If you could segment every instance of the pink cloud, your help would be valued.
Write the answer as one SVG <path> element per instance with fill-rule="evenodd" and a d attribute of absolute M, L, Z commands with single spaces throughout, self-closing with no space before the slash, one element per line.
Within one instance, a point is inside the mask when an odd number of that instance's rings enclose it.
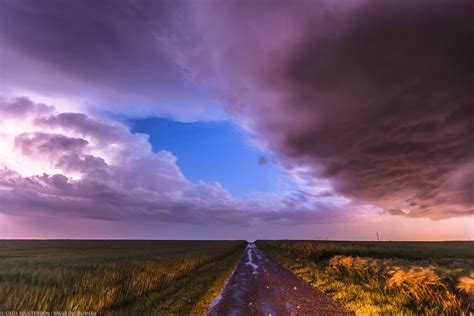
<path fill-rule="evenodd" d="M 455 175 L 467 171 L 474 160 L 473 90 L 474 48 L 471 38 L 474 33 L 474 6 L 472 1 L 347 1 L 334 3 L 330 1 L 281 1 L 274 4 L 232 1 L 219 5 L 215 2 L 195 6 L 200 33 L 207 34 L 201 48 L 201 58 L 189 58 L 187 67 L 199 69 L 205 80 L 218 79 L 223 97 L 234 117 L 260 137 L 261 142 L 281 159 L 287 167 L 304 166 L 312 170 L 305 176 L 309 179 L 328 179 L 337 193 L 359 203 L 368 203 L 387 210 L 389 214 L 436 219 L 473 215 L 473 199 L 466 199 L 464 194 L 473 195 L 472 182 L 459 180 L 455 186 L 450 183 Z"/>
<path fill-rule="evenodd" d="M 154 115 L 167 115 L 182 120 L 209 119 L 222 119 L 226 115 L 208 88 L 189 80 L 189 73 L 170 57 L 169 38 L 185 41 L 189 38 L 191 18 L 188 3 L 181 1 L 138 1 L 132 4 L 125 1 L 104 1 L 93 5 L 82 2 L 68 3 L 52 0 L 40 2 L 0 2 L 0 31 L 3 35 L 0 40 L 2 48 L 2 88 L 14 95 L 30 91 L 43 96 L 72 99 L 82 107 L 109 110 L 110 104 L 114 104 L 115 111 L 133 116 Z"/>
<path fill-rule="evenodd" d="M 153 153 L 146 135 L 133 134 L 122 124 L 102 121 L 83 113 L 63 113 L 25 98 L 1 101 L 0 117 L 4 172 L 2 176 L 2 213 L 44 215 L 58 214 L 107 219 L 147 218 L 165 221 L 202 223 L 208 221 L 242 223 L 261 221 L 301 223 L 347 221 L 363 212 L 365 203 L 398 217 L 441 219 L 471 216 L 474 210 L 472 172 L 474 134 L 473 117 L 473 63 L 474 5 L 468 0 L 444 1 L 304 1 L 295 1 L 257 2 L 243 1 L 169 2 L 110 5 L 106 0 L 93 11 L 85 4 L 4 2 L 0 11 L 0 27 L 6 36 L 2 37 L 4 80 L 8 89 L 23 88 L 54 96 L 61 94 L 87 99 L 88 107 L 133 115 L 169 114 L 180 119 L 212 118 L 223 109 L 216 103 L 223 103 L 233 119 L 259 136 L 258 142 L 278 157 L 290 173 L 302 166 L 305 171 L 294 177 L 299 189 L 273 194 L 257 194 L 249 200 L 233 198 L 219 183 L 191 183 L 181 172 L 172 153 L 164 151 Z M 208 92 L 216 93 L 221 101 L 206 103 Z"/>
<path fill-rule="evenodd" d="M 11 215 L 44 218 L 50 217 L 124 221 L 129 220 L 150 220 L 160 222 L 189 223 L 225 223 L 240 224 L 256 222 L 290 222 L 296 224 L 314 221 L 327 222 L 346 220 L 344 208 L 329 200 L 324 201 L 318 194 L 303 188 L 294 192 L 286 192 L 282 197 L 276 194 L 272 199 L 258 194 L 250 199 L 237 199 L 218 183 L 210 182 L 191 183 L 181 172 L 173 155 L 166 151 L 152 152 L 147 135 L 131 133 L 125 125 L 103 121 L 82 113 L 58 113 L 51 106 L 46 113 L 34 111 L 36 107 L 42 107 L 26 99 L 4 103 L 4 110 L 21 101 L 30 105 L 19 118 L 0 117 L 0 126 L 16 125 L 14 119 L 20 119 L 24 123 L 18 128 L 6 131 L 10 134 L 2 142 L 1 151 L 21 161 L 21 170 L 15 170 L 19 166 L 8 159 L 0 160 L 3 168 L 0 172 L 0 212 Z"/>

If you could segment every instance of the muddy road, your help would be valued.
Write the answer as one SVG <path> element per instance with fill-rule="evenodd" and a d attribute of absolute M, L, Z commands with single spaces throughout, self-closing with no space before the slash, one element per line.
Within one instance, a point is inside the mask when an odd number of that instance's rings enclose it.
<path fill-rule="evenodd" d="M 209 315 L 295 315 L 349 315 L 353 314 L 319 290 L 299 279 L 291 272 L 270 259 L 253 244 L 249 244 L 235 270 L 220 296 L 213 302 Z"/>

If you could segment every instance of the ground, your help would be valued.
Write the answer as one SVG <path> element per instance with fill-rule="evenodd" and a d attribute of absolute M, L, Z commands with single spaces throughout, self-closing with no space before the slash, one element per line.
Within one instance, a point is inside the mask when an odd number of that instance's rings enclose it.
<path fill-rule="evenodd" d="M 316 288 L 296 277 L 293 273 L 271 260 L 253 244 L 249 244 L 237 267 L 222 293 L 220 298 L 212 307 L 210 315 L 311 315 L 351 315 L 349 311 Z"/>

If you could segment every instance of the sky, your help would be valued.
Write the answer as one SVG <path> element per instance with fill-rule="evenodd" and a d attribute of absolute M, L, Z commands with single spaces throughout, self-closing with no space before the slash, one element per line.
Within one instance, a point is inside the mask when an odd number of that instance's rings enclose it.
<path fill-rule="evenodd" d="M 281 170 L 269 153 L 251 144 L 249 140 L 252 136 L 238 126 L 229 121 L 179 122 L 164 118 L 149 118 L 129 121 L 132 133 L 143 133 L 150 136 L 149 141 L 154 152 L 165 150 L 173 153 L 177 158 L 176 164 L 191 182 L 205 181 L 210 182 L 214 181 L 221 183 L 233 196 L 242 196 L 256 192 L 272 192 L 286 189 L 292 184 L 290 179 L 285 179 Z"/>
<path fill-rule="evenodd" d="M 0 238 L 123 238 L 146 239 L 330 239 L 375 240 L 377 232 L 383 240 L 465 240 L 474 238 L 474 29 L 474 3 L 469 0 L 425 0 L 267 1 L 191 1 L 107 0 L 103 1 L 5 0 L 0 2 Z"/>

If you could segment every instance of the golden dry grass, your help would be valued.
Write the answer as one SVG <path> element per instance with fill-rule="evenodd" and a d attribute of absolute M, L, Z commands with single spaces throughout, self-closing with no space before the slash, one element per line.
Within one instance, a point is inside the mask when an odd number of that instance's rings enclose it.
<path fill-rule="evenodd" d="M 437 315 L 443 314 L 454 315 L 468 315 L 473 312 L 472 295 L 474 280 L 474 257 L 474 252 L 461 253 L 460 258 L 454 258 L 455 252 L 452 248 L 447 251 L 449 258 L 443 258 L 443 245 L 440 245 L 439 251 L 434 252 L 436 244 L 430 243 L 427 249 L 422 249 L 416 254 L 407 256 L 406 248 L 399 252 L 401 244 L 397 242 L 394 248 L 390 249 L 390 244 L 381 245 L 375 242 L 371 246 L 364 242 L 358 250 L 357 243 L 343 243 L 339 245 L 333 242 L 294 242 L 294 248 L 291 241 L 259 241 L 258 245 L 273 258 L 292 270 L 300 277 L 316 286 L 359 315 L 390 314 L 416 315 L 420 314 Z M 353 256 L 354 253 L 370 254 L 369 249 L 373 249 L 378 258 L 367 256 Z M 416 244 L 407 244 L 407 248 L 416 251 L 416 247 L 424 247 L 420 242 Z M 469 249 L 470 245 L 463 244 L 457 249 Z M 420 258 L 419 252 L 424 254 L 425 258 Z M 346 250 L 350 255 L 340 254 Z M 382 258 L 381 253 L 386 254 L 387 258 Z"/>
<path fill-rule="evenodd" d="M 474 271 L 472 272 L 471 272 L 469 276 L 464 276 L 460 277 L 458 282 L 457 287 L 459 290 L 463 291 L 469 295 L 472 302 L 474 302 Z"/>

